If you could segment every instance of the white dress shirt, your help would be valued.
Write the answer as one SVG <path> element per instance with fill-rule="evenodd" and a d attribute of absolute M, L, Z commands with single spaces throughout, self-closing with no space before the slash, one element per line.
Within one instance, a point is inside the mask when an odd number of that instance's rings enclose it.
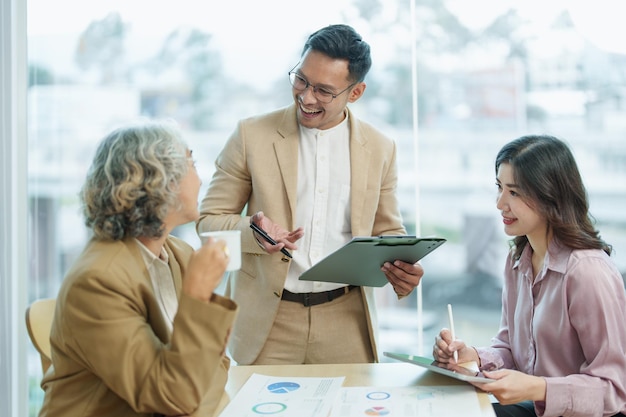
<path fill-rule="evenodd" d="M 300 140 L 299 144 L 296 225 L 304 227 L 304 236 L 296 243 L 299 249 L 293 252 L 293 258 L 284 288 L 293 293 L 318 292 L 326 291 L 345 286 L 345 284 L 305 281 L 299 281 L 298 277 L 316 263 L 345 244 L 352 238 L 350 204 L 350 164 L 349 127 L 347 117 L 338 125 L 328 130 L 311 129 L 300 126 Z"/>

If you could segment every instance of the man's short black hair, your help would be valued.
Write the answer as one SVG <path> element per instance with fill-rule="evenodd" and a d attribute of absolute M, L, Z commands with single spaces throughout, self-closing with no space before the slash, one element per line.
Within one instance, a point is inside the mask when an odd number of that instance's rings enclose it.
<path fill-rule="evenodd" d="M 334 59 L 346 59 L 348 62 L 348 68 L 351 79 L 355 82 L 362 82 L 371 67 L 371 62 L 370 47 L 352 27 L 344 24 L 338 24 L 325 27 L 311 34 L 303 47 L 302 56 L 310 49 L 320 52 Z"/>

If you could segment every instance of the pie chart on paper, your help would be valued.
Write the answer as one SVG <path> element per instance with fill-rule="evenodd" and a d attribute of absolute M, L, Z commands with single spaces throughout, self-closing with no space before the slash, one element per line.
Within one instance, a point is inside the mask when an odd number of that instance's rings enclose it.
<path fill-rule="evenodd" d="M 300 388 L 300 384 L 293 382 L 279 382 L 268 385 L 267 389 L 272 393 L 277 394 L 285 394 L 296 390 Z"/>
<path fill-rule="evenodd" d="M 256 414 L 264 415 L 268 415 L 282 413 L 282 411 L 286 410 L 287 406 L 284 404 L 276 402 L 268 402 L 264 403 L 257 404 L 252 407 L 252 411 Z"/>
<path fill-rule="evenodd" d="M 376 407 L 372 407 L 366 410 L 365 413 L 366 416 L 386 416 L 390 414 L 390 410 L 384 407 L 380 407 L 378 406 Z"/>
<path fill-rule="evenodd" d="M 389 393 L 385 392 L 381 392 L 375 391 L 376 392 L 371 392 L 366 395 L 367 398 L 371 400 L 384 400 L 389 399 L 391 395 Z"/>

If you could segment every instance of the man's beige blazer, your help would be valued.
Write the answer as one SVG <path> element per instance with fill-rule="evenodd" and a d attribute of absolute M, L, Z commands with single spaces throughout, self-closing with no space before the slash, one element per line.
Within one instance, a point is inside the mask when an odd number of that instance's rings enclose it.
<path fill-rule="evenodd" d="M 242 231 L 242 268 L 237 272 L 231 273 L 225 293 L 240 305 L 240 312 L 235 322 L 229 348 L 234 360 L 240 364 L 250 364 L 255 360 L 265 343 L 277 312 L 289 264 L 281 260 L 281 253 L 269 255 L 256 243 L 249 226 L 250 216 L 260 210 L 275 222 L 290 230 L 299 227 L 294 223 L 297 200 L 299 126 L 296 119 L 295 106 L 291 105 L 268 114 L 241 120 L 215 162 L 215 171 L 202 204 L 198 231 L 237 229 Z M 358 120 L 348 111 L 350 135 L 351 191 L 351 227 L 353 236 L 405 234 L 396 196 L 397 180 L 396 147 L 394 142 L 366 123 Z M 373 289 L 365 286 L 361 290 L 367 310 L 371 344 L 377 357 L 377 323 Z"/>

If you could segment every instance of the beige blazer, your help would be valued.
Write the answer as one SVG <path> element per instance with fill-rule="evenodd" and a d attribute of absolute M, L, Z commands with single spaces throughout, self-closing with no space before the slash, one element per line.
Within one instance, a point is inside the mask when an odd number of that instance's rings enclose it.
<path fill-rule="evenodd" d="M 51 417 L 95 416 L 110 417 L 176 415 L 211 416 L 218 405 L 224 390 L 229 364 L 224 354 L 228 334 L 236 314 L 236 305 L 230 300 L 220 297 L 207 304 L 181 294 L 182 279 L 193 248 L 180 240 L 169 236 L 165 246 L 179 299 L 179 305 L 172 334 L 163 318 L 152 288 L 151 280 L 135 239 L 115 242 L 90 241 L 67 275 L 59 292 L 51 333 L 52 365 L 41 383 L 46 395 L 40 416 Z"/>
<path fill-rule="evenodd" d="M 249 227 L 250 216 L 258 211 L 262 211 L 275 222 L 291 230 L 300 225 L 294 224 L 297 200 L 299 130 L 294 105 L 267 114 L 240 121 L 215 162 L 215 172 L 202 203 L 198 231 L 237 229 L 242 231 L 242 268 L 237 272 L 232 272 L 227 285 L 226 295 L 232 298 L 242 307 L 234 326 L 229 348 L 234 360 L 241 364 L 250 364 L 255 360 L 264 345 L 274 321 L 290 263 L 281 261 L 281 253 L 269 255 L 257 244 Z M 367 123 L 357 120 L 348 109 L 350 133 L 351 193 L 351 227 L 353 236 L 406 234 L 400 215 L 396 193 L 397 181 L 396 144 Z M 373 288 L 360 289 L 367 309 L 371 344 L 376 356 L 377 324 Z"/>

